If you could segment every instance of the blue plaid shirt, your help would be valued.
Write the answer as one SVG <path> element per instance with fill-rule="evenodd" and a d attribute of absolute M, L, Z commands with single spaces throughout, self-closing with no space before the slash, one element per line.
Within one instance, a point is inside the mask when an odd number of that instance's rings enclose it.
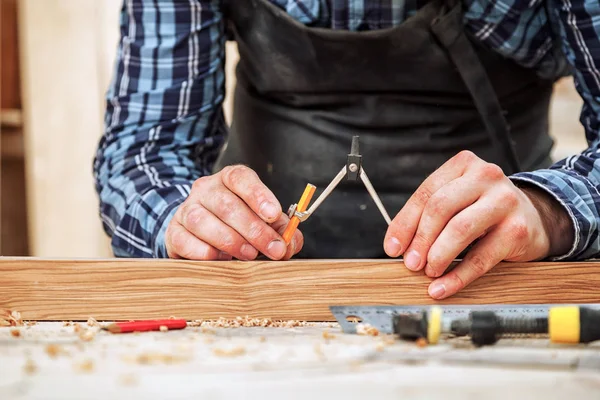
<path fill-rule="evenodd" d="M 225 39 L 221 0 L 124 0 L 120 24 L 121 35 L 113 79 L 107 94 L 104 134 L 99 144 L 93 168 L 104 229 L 111 236 L 114 255 L 124 257 L 166 257 L 165 230 L 176 209 L 189 194 L 194 180 L 209 173 L 226 128 L 223 116 Z M 527 181 L 545 188 L 567 208 L 575 227 L 575 240 L 569 252 L 556 259 L 578 259 L 594 257 L 600 253 L 599 222 L 600 204 L 600 3 L 596 0 L 463 0 L 465 4 L 464 27 L 491 49 L 547 76 L 553 74 L 562 56 L 571 64 L 577 89 L 584 101 L 580 120 L 585 128 L 589 149 L 559 161 L 548 169 L 516 174 L 511 179 Z M 311 25 L 352 31 L 385 28 L 399 24 L 418 10 L 426 0 L 270 0 L 299 22 Z"/>

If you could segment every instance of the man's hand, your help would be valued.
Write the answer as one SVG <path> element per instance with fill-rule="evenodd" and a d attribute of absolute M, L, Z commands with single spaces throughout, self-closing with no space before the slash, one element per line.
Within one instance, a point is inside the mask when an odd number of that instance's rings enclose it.
<path fill-rule="evenodd" d="M 501 261 L 531 261 L 566 252 L 573 240 L 573 230 L 571 220 L 559 203 L 542 190 L 533 188 L 519 189 L 504 174 L 499 166 L 485 162 L 470 152 L 464 151 L 453 157 L 425 180 L 394 219 L 388 229 L 384 243 L 385 252 L 393 258 L 403 254 L 406 267 L 413 271 L 424 270 L 426 275 L 436 279 L 429 285 L 429 295 L 436 299 L 442 299 L 454 294 L 484 274 Z M 453 270 L 442 276 L 455 258 L 472 243 L 475 242 L 464 258 Z"/>
<path fill-rule="evenodd" d="M 274 260 L 288 259 L 301 250 L 303 243 L 303 235 L 297 230 L 291 243 L 288 247 L 281 236 L 289 220 L 282 212 L 281 206 L 274 195 L 260 180 L 255 172 L 244 166 L 237 165 L 227 167 L 215 174 L 196 180 L 188 197 L 179 207 L 166 230 L 166 248 L 169 257 L 199 260 L 229 260 L 233 257 L 242 260 L 251 260 L 256 258 L 259 252 Z"/>

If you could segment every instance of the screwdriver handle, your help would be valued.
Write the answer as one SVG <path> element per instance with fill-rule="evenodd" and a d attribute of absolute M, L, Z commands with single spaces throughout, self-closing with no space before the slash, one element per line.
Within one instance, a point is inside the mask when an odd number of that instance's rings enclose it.
<path fill-rule="evenodd" d="M 600 310 L 577 306 L 565 306 L 561 307 L 554 307 L 549 310 L 548 319 L 548 331 L 551 342 L 558 343 L 588 343 L 593 341 L 600 340 Z"/>

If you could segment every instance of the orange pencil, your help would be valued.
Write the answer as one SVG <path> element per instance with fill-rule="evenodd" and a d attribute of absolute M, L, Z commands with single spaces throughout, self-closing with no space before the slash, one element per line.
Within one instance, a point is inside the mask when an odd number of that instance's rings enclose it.
<path fill-rule="evenodd" d="M 296 211 L 301 212 L 306 211 L 314 193 L 317 188 L 313 185 L 308 183 L 298 203 Z M 289 245 L 298 226 L 300 222 L 300 220 L 297 216 L 293 215 L 290 220 L 282 236 L 287 244 Z"/>

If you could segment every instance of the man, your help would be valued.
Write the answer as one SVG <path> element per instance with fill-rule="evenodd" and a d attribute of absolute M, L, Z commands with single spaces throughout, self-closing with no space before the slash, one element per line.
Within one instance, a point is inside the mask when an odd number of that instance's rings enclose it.
<path fill-rule="evenodd" d="M 306 257 L 339 258 L 403 257 L 406 267 L 433 277 L 428 293 L 438 300 L 454 294 L 502 261 L 582 259 L 597 256 L 600 246 L 598 237 L 600 172 L 598 168 L 600 97 L 600 6 L 593 0 L 467 0 L 459 1 L 350 0 L 127 0 L 122 8 L 121 35 L 115 74 L 107 99 L 106 128 L 94 163 L 102 218 L 117 257 L 164 257 L 212 260 Z M 363 164 L 386 208 L 396 216 L 388 227 L 362 185 L 343 182 L 308 221 L 301 225 L 289 247 L 280 238 L 289 218 L 282 212 L 297 200 L 308 181 L 323 189 L 343 166 L 353 135 L 360 135 Z M 585 104 L 581 116 L 590 146 L 586 151 L 553 164 L 549 156 L 553 141 L 548 137 L 548 108 L 554 80 L 571 72 Z M 224 46 L 227 39 L 236 39 L 240 52 L 232 127 L 226 127 L 221 106 L 224 95 Z M 444 274 L 453 259 L 463 257 L 458 267 Z"/>

